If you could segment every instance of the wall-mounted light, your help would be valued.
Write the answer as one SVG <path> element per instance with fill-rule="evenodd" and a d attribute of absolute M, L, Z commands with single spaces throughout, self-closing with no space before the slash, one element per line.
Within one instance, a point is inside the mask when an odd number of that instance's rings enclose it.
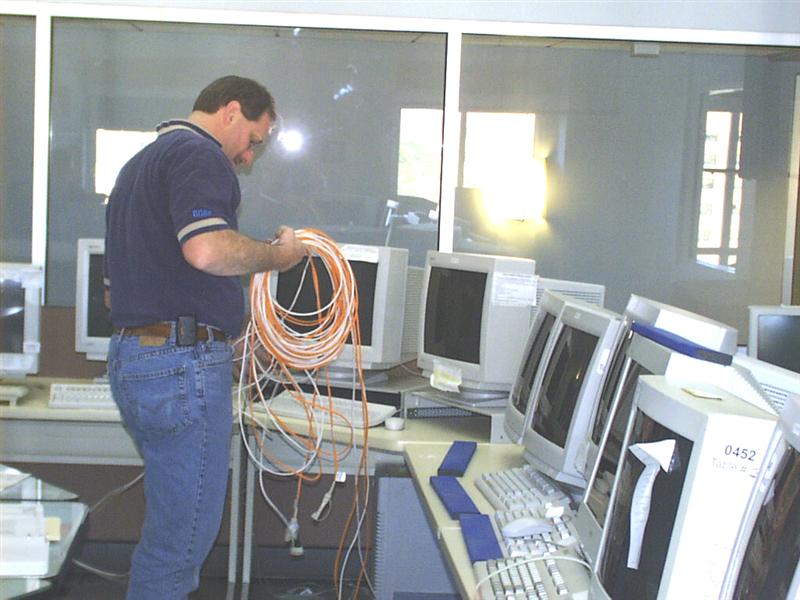
<path fill-rule="evenodd" d="M 482 189 L 486 211 L 490 219 L 495 222 L 511 220 L 543 222 L 545 213 L 547 184 L 546 160 L 542 158 L 526 157 L 505 165 L 496 175 L 493 181 Z"/>
<path fill-rule="evenodd" d="M 304 145 L 304 137 L 302 133 L 297 130 L 289 129 L 290 130 L 280 131 L 277 137 L 277 141 L 287 153 L 295 153 L 300 151 Z"/>

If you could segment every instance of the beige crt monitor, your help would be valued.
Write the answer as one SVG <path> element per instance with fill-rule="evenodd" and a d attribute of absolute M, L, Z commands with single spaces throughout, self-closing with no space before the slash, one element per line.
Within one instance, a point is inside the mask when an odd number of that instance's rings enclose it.
<path fill-rule="evenodd" d="M 738 528 L 776 425 L 774 417 L 721 389 L 696 391 L 688 384 L 677 385 L 662 376 L 641 376 L 627 427 L 613 491 L 590 590 L 590 597 L 607 600 L 683 600 L 687 598 L 709 600 L 718 598 Z"/>

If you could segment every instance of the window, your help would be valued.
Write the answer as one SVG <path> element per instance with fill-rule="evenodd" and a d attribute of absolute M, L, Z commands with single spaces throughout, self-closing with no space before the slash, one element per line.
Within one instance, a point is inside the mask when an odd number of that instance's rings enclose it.
<path fill-rule="evenodd" d="M 720 110 L 706 110 L 704 124 L 703 159 L 697 221 L 695 257 L 698 263 L 735 271 L 737 260 L 742 203 L 743 182 L 740 173 L 742 111 Z"/>
<path fill-rule="evenodd" d="M 154 140 L 157 135 L 155 131 L 138 131 L 97 129 L 95 139 L 95 193 L 108 197 L 111 193 L 119 171 L 129 159 L 145 146 Z"/>

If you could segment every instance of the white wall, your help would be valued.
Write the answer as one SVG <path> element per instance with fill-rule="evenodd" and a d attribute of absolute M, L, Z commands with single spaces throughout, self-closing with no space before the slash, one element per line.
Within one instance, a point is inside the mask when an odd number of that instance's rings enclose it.
<path fill-rule="evenodd" d="M 800 2 L 792 0 L 747 0 L 743 1 L 691 0 L 658 1 L 634 0 L 595 1 L 591 0 L 517 0 L 427 0 L 354 1 L 342 0 L 208 0 L 133 0 L 114 2 L 103 0 L 85 0 L 81 3 L 243 10 L 278 12 L 450 19 L 632 27 L 698 29 L 771 33 L 800 33 Z M 68 0 L 49 0 L 57 2 L 68 2 Z"/>

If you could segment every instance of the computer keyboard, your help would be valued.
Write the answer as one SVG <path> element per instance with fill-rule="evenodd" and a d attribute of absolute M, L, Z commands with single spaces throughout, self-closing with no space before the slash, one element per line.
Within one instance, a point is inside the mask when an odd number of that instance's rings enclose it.
<path fill-rule="evenodd" d="M 556 486 L 552 481 L 529 465 L 524 466 L 502 471 L 486 473 L 482 474 L 475 479 L 475 484 L 494 508 L 501 511 L 525 509 L 539 510 L 543 516 L 557 516 L 572 505 L 570 497 Z"/>
<path fill-rule="evenodd" d="M 50 388 L 50 397 L 49 404 L 50 408 L 72 409 L 118 410 L 112 396 L 109 384 L 95 383 L 82 383 L 80 384 L 52 384 Z"/>
<path fill-rule="evenodd" d="M 590 575 L 586 566 L 557 554 L 543 554 L 474 562 L 473 571 L 478 587 L 478 596 L 483 600 L 514 600 L 518 599 L 535 600 L 563 599 L 580 600 L 587 600 L 590 581 Z"/>
<path fill-rule="evenodd" d="M 323 423 L 327 422 L 329 411 L 328 407 L 332 405 L 334 411 L 342 417 L 335 416 L 333 424 L 346 426 L 345 418 L 355 428 L 364 429 L 364 419 L 361 400 L 354 400 L 345 398 L 318 396 L 316 401 L 318 405 L 313 409 L 317 420 L 323 419 Z M 307 413 L 303 405 L 290 392 L 282 392 L 267 402 L 268 409 L 275 415 L 307 420 Z M 398 410 L 393 406 L 375 403 L 367 403 L 368 426 L 372 427 L 383 423 L 386 419 Z M 303 394 L 307 403 L 311 404 L 311 395 Z"/>

